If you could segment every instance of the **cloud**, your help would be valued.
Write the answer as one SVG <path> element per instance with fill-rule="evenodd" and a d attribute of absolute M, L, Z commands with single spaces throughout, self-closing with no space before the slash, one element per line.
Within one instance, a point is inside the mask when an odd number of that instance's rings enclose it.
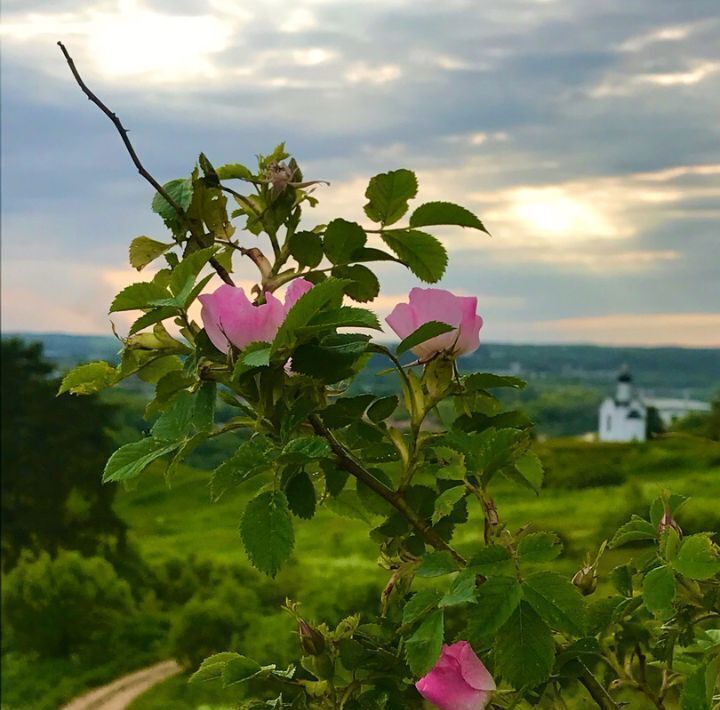
<path fill-rule="evenodd" d="M 558 328 L 534 329 L 527 324 L 615 314 L 703 313 L 720 298 L 717 288 L 720 144 L 716 115 L 720 114 L 720 28 L 714 0 L 679 3 L 669 0 L 611 0 L 607 3 L 455 0 L 442 4 L 389 0 L 271 0 L 255 4 L 218 0 L 107 0 L 87 5 L 75 0 L 7 0 L 3 7 L 3 268 L 6 275 L 4 317 L 29 323 L 56 311 L 55 321 L 107 331 L 104 309 L 113 288 L 99 275 L 123 271 L 129 239 L 140 233 L 163 239 L 162 223 L 147 209 L 153 191 L 138 179 L 110 123 L 81 96 L 53 42 L 64 38 L 89 84 L 122 118 L 145 163 L 161 181 L 188 174 L 201 149 L 216 162 L 246 162 L 285 138 L 308 177 L 330 179 L 332 187 L 319 189 L 320 205 L 306 214 L 308 227 L 338 216 L 368 224 L 362 209 L 369 176 L 403 166 L 418 172 L 421 200 L 450 200 L 467 206 L 482 217 L 494 237 L 459 228 L 436 231 L 452 253 L 444 287 L 484 296 L 487 337 L 566 338 Z M 417 281 L 395 265 L 379 268 L 393 295 L 409 290 Z"/>

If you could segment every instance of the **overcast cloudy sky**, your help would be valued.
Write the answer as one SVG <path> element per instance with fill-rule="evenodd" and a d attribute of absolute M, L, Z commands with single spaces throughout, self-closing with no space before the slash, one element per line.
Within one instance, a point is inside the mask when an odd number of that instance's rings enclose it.
<path fill-rule="evenodd" d="M 162 223 L 149 209 L 152 192 L 134 171 L 110 122 L 79 93 L 54 42 L 64 40 L 90 86 L 121 116 L 146 166 L 162 181 L 186 175 L 201 149 L 216 163 L 249 161 L 284 138 L 308 177 L 328 179 L 320 207 L 307 215 L 310 226 L 333 216 L 362 220 L 363 193 L 370 174 L 405 166 L 419 173 L 421 199 L 451 199 L 481 215 L 494 237 L 458 230 L 440 234 L 452 254 L 443 287 L 478 296 L 488 341 L 720 345 L 720 7 L 717 0 L 207 0 L 4 0 L 2 25 L 2 328 L 8 330 L 109 333 L 107 306 L 119 287 L 139 277 L 126 263 L 128 241 L 140 233 L 164 240 Z M 415 283 L 399 266 L 383 268 L 384 290 L 376 309 L 382 314 Z"/>

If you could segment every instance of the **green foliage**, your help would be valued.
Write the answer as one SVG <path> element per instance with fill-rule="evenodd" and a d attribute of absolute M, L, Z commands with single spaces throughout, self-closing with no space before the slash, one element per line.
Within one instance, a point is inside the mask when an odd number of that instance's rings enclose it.
<path fill-rule="evenodd" d="M 130 265 L 139 271 L 150 263 L 173 247 L 173 243 L 165 243 L 154 240 L 146 236 L 139 236 L 132 241 L 129 250 L 129 259 Z"/>
<path fill-rule="evenodd" d="M 21 561 L 4 580 L 2 592 L 3 618 L 14 645 L 19 649 L 47 656 L 63 656 L 92 648 L 100 649 L 111 637 L 115 629 L 126 616 L 134 611 L 135 606 L 128 583 L 120 579 L 110 563 L 99 557 L 85 558 L 78 553 L 62 551 L 54 559 L 44 552 L 37 559 L 27 558 Z"/>
<path fill-rule="evenodd" d="M 408 201 L 416 196 L 418 187 L 417 180 L 414 173 L 408 170 L 398 170 L 377 175 L 371 179 L 365 194 L 368 201 L 364 208 L 366 215 L 372 220 L 386 226 L 396 222 L 408 211 Z"/>
<path fill-rule="evenodd" d="M 446 272 L 447 252 L 440 240 L 418 228 L 446 225 L 488 231 L 476 216 L 452 202 L 422 204 L 400 225 L 419 189 L 414 173 L 401 169 L 373 177 L 366 192 L 365 215 L 378 226 L 371 228 L 339 218 L 306 230 L 301 213 L 318 202 L 298 165 L 281 143 L 270 154 L 258 156 L 257 173 L 233 162 L 216 170 L 203 153 L 189 178 L 169 182 L 165 189 L 177 206 L 157 195 L 153 203 L 179 248 L 140 237 L 132 244 L 131 261 L 138 269 L 164 253 L 167 265 L 148 282 L 129 285 L 113 301 L 111 311 L 142 310 L 124 342 L 119 367 L 93 364 L 70 374 L 63 389 L 89 392 L 133 376 L 154 385 L 155 397 L 146 409 L 149 437 L 123 444 L 106 463 L 104 480 L 119 481 L 162 472 L 161 458 L 172 456 L 164 476 L 176 477 L 186 456 L 216 447 L 210 492 L 228 509 L 251 564 L 262 573 L 287 583 L 299 561 L 290 557 L 307 546 L 306 520 L 319 519 L 339 559 L 316 560 L 312 585 L 295 582 L 323 618 L 315 621 L 288 598 L 284 608 L 297 626 L 302 651 L 293 666 L 261 665 L 252 649 L 263 655 L 280 627 L 234 588 L 212 596 L 203 592 L 218 586 L 217 577 L 192 569 L 164 592 L 165 573 L 154 591 L 184 604 L 171 632 L 175 653 L 188 666 L 201 666 L 194 678 L 241 686 L 252 696 L 247 707 L 348 707 L 421 707 L 413 682 L 432 669 L 445 642 L 468 636 L 499 684 L 498 704 L 549 706 L 566 689 L 570 698 L 588 690 L 595 701 L 620 687 L 654 700 L 681 687 L 689 704 L 707 690 L 696 669 L 712 664 L 713 642 L 706 628 L 718 601 L 718 549 L 709 533 L 683 534 L 675 518 L 682 501 L 662 491 L 646 520 L 641 487 L 618 509 L 604 508 L 625 523 L 617 530 L 606 521 L 608 539 L 577 559 L 589 536 L 564 536 L 545 530 L 572 514 L 592 525 L 605 501 L 589 493 L 582 514 L 550 497 L 553 513 L 528 531 L 527 520 L 506 519 L 508 498 L 540 494 L 544 479 L 559 489 L 623 481 L 624 470 L 587 474 L 582 446 L 571 454 L 534 441 L 528 414 L 503 405 L 520 403 L 521 379 L 481 372 L 462 376 L 452 353 L 438 353 L 423 363 L 401 364 L 391 350 L 348 328 L 380 328 L 373 312 L 343 304 L 346 297 L 365 303 L 378 296 L 380 285 L 370 262 L 402 263 L 419 279 L 433 284 Z M 280 288 L 303 276 L 314 285 L 286 312 L 270 306 L 247 319 L 273 317 L 246 347 L 217 348 L 187 310 L 215 274 L 230 283 L 234 250 L 251 258 L 260 272 L 250 295 L 260 307 Z M 387 572 L 382 593 L 373 587 L 371 603 L 341 563 L 344 533 L 361 523 L 371 530 L 363 545 L 378 545 L 380 567 Z M 247 232 L 263 238 L 245 247 L 247 235 L 236 236 L 220 182 L 239 178 L 247 194 L 231 190 Z M 364 393 L 360 372 L 380 359 L 392 368 L 395 382 L 376 394 Z M 436 320 L 421 327 L 397 346 L 397 356 L 454 328 Z M 618 593 L 605 598 L 604 555 L 625 563 L 610 576 Z M 177 519 L 186 546 L 199 536 L 192 527 L 200 512 Z M 644 544 L 644 558 L 630 564 L 623 546 Z M 576 458 L 572 475 L 557 472 L 560 457 Z M 386 244 L 392 254 L 366 245 L 370 233 Z M 586 406 L 588 392 L 578 390 L 573 406 Z M 162 322 L 171 318 L 181 331 L 173 337 Z M 340 606 L 358 601 L 363 616 Z M 557 402 L 557 416 L 567 416 L 567 402 Z M 223 549 L 236 555 L 237 535 Z M 75 497 L 70 508 L 82 512 L 85 503 Z M 329 583 L 342 566 L 342 586 Z M 228 408 L 216 411 L 217 394 Z M 606 460 L 617 462 L 616 447 Z M 225 314 L 215 325 L 227 326 Z"/>
<path fill-rule="evenodd" d="M 516 688 L 531 688 L 547 680 L 552 669 L 555 651 L 551 630 L 545 621 L 526 602 L 521 602 L 505 625 L 501 628 L 497 636 L 496 655 L 497 668 L 503 678 Z"/>
<path fill-rule="evenodd" d="M 403 231 L 396 230 L 392 231 L 386 231 L 381 234 L 383 240 L 399 258 L 419 279 L 428 283 L 435 283 L 441 279 L 446 269 L 448 257 L 445 248 L 435 237 L 424 232 L 413 230 Z"/>
<path fill-rule="evenodd" d="M 340 219 L 335 219 L 328 224 L 325 231 L 323 245 L 324 252 L 330 262 L 337 265 L 350 263 L 354 253 L 365 245 L 367 237 L 361 226 L 356 223 Z"/>
<path fill-rule="evenodd" d="M 432 338 L 454 330 L 454 326 L 436 321 L 431 321 L 422 325 L 401 341 L 396 348 L 396 353 L 400 355 Z"/>
<path fill-rule="evenodd" d="M 114 540 L 121 555 L 125 540 L 125 526 L 111 509 L 115 489 L 102 486 L 98 473 L 115 446 L 108 433 L 115 416 L 115 409 L 100 402 L 92 395 L 82 400 L 67 395 L 55 396 L 59 383 L 49 378 L 53 366 L 43 359 L 40 346 L 23 344 L 20 340 L 2 339 L 2 441 L 0 446 L 2 461 L 2 536 L 3 568 L 7 571 L 15 565 L 22 549 L 55 553 L 59 548 L 76 549 L 87 555 L 93 555 L 104 542 Z M 94 363 L 78 368 L 65 381 L 68 388 L 90 389 L 89 370 L 103 378 L 108 371 L 106 364 Z"/>
<path fill-rule="evenodd" d="M 247 553 L 254 566 L 273 577 L 277 574 L 283 562 L 287 560 L 294 546 L 294 533 L 286 496 L 280 491 L 267 491 L 259 495 L 247 504 L 240 528 L 243 543 Z"/>
<path fill-rule="evenodd" d="M 458 205 L 447 202 L 430 202 L 419 206 L 410 217 L 409 223 L 412 228 L 437 225 L 453 225 L 472 228 L 487 232 L 482 222 L 470 211 Z"/>
<path fill-rule="evenodd" d="M 437 610 L 430 613 L 418 627 L 413 634 L 406 639 L 405 643 L 407 660 L 411 670 L 416 676 L 422 676 L 433 666 L 439 656 L 443 642 L 444 630 L 444 616 L 442 611 Z"/>
<path fill-rule="evenodd" d="M 90 394 L 95 393 L 113 385 L 117 379 L 117 372 L 115 368 L 103 361 L 80 365 L 66 374 L 61 383 L 58 394 L 69 392 L 73 394 Z"/>

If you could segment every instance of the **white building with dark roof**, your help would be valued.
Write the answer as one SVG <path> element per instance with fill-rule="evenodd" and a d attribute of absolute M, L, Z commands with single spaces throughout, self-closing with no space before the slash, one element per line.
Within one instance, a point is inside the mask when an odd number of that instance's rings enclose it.
<path fill-rule="evenodd" d="M 599 411 L 598 437 L 600 441 L 617 442 L 645 441 L 647 437 L 648 408 L 654 408 L 665 426 L 670 426 L 674 421 L 691 413 L 700 412 L 708 412 L 712 409 L 710 403 L 691 399 L 646 397 L 636 391 L 628 368 L 624 367 L 618 376 L 615 396 L 606 398 L 601 405 Z"/>
<path fill-rule="evenodd" d="M 635 390 L 630 373 L 627 368 L 623 368 L 617 379 L 617 384 L 615 396 L 606 398 L 602 403 L 599 410 L 599 422 L 598 435 L 600 441 L 615 442 L 646 441 L 647 435 L 647 408 Z"/>

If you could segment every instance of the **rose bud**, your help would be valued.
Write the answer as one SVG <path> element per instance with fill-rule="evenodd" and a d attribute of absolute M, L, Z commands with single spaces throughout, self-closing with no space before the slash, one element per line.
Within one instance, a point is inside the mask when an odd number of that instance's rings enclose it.
<path fill-rule="evenodd" d="M 307 624 L 303 619 L 298 619 L 298 632 L 302 649 L 308 654 L 314 656 L 319 656 L 325 651 L 325 639 L 321 633 Z"/>
<path fill-rule="evenodd" d="M 598 583 L 598 576 L 596 568 L 594 565 L 589 565 L 581 568 L 572 578 L 572 584 L 576 586 L 585 597 L 591 594 L 596 590 Z"/>
<path fill-rule="evenodd" d="M 659 536 L 665 529 L 671 528 L 675 530 L 680 538 L 682 538 L 683 532 L 679 525 L 672 516 L 668 508 L 665 507 L 663 515 L 658 524 L 657 531 Z"/>
<path fill-rule="evenodd" d="M 385 320 L 399 337 L 404 339 L 424 324 L 435 320 L 453 326 L 454 330 L 432 338 L 412 348 L 412 352 L 422 361 L 427 361 L 440 354 L 456 356 L 473 352 L 479 347 L 479 332 L 483 323 L 482 318 L 476 314 L 477 298 L 457 296 L 446 290 L 413 288 L 409 294 L 409 303 L 399 303 Z"/>
<path fill-rule="evenodd" d="M 459 641 L 451 645 L 443 645 L 440 657 L 432 670 L 415 684 L 416 689 L 426 699 L 437 706 L 441 710 L 484 710 L 490 701 L 492 693 L 496 688 L 493 678 L 467 641 Z"/>
<path fill-rule="evenodd" d="M 211 294 L 202 294 L 198 300 L 202 303 L 201 318 L 209 339 L 221 352 L 227 352 L 231 346 L 241 349 L 253 342 L 272 342 L 277 332 L 290 309 L 301 296 L 312 288 L 312 284 L 304 279 L 295 279 L 286 291 L 284 304 L 270 292 L 265 295 L 266 303 L 259 305 L 252 304 L 242 288 L 223 284 Z"/>

